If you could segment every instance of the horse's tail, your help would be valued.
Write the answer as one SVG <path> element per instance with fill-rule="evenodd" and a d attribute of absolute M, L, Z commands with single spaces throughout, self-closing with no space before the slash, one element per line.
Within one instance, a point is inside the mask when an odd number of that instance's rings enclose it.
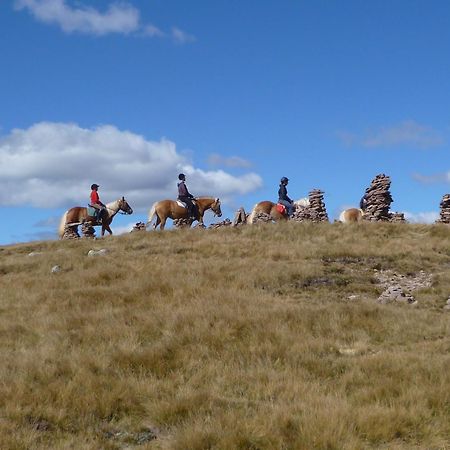
<path fill-rule="evenodd" d="M 247 219 L 247 224 L 253 224 L 253 220 L 256 214 L 256 208 L 258 204 L 255 204 L 250 214 Z"/>
<path fill-rule="evenodd" d="M 362 209 L 358 208 L 351 208 L 345 210 L 341 212 L 339 217 L 339 221 L 343 223 L 358 222 L 360 222 L 363 218 L 364 212 Z"/>
<path fill-rule="evenodd" d="M 63 237 L 65 228 L 68 211 L 66 211 L 63 215 L 60 221 L 60 223 L 58 229 L 58 237 L 61 238 Z"/>
<path fill-rule="evenodd" d="M 156 213 L 156 206 L 158 202 L 155 202 L 152 206 L 149 212 L 148 220 L 146 226 L 148 227 L 152 221 Z"/>

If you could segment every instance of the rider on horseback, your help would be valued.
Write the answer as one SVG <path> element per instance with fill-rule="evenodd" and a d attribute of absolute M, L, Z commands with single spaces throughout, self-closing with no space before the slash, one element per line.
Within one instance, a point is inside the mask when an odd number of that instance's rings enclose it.
<path fill-rule="evenodd" d="M 95 219 L 99 222 L 101 222 L 103 211 L 105 211 L 106 205 L 105 205 L 101 202 L 99 197 L 98 192 L 99 185 L 94 183 L 91 186 L 90 202 L 89 206 L 90 206 L 95 209 L 96 213 Z"/>
<path fill-rule="evenodd" d="M 287 189 L 286 187 L 289 181 L 287 177 L 282 177 L 280 181 L 280 186 L 278 191 L 278 195 L 279 197 L 278 202 L 286 207 L 288 217 L 289 216 L 291 216 L 293 211 L 293 200 L 290 199 L 287 194 Z"/>
<path fill-rule="evenodd" d="M 192 199 L 195 197 L 191 194 L 190 194 L 185 183 L 186 178 L 184 173 L 180 173 L 178 176 L 179 181 L 177 185 L 178 187 L 178 200 L 179 200 L 186 204 L 188 211 L 188 215 L 191 220 L 196 220 L 196 216 L 194 210 L 194 205 Z"/>

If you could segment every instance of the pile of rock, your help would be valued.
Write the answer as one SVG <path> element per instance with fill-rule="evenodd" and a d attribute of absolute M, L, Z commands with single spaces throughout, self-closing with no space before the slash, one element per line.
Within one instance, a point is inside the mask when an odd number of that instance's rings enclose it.
<path fill-rule="evenodd" d="M 187 228 L 191 226 L 193 221 L 191 220 L 193 219 L 181 218 L 179 219 L 174 219 L 173 222 L 173 226 L 176 228 Z"/>
<path fill-rule="evenodd" d="M 247 224 L 248 213 L 247 215 L 243 207 L 241 207 L 236 211 L 232 225 L 234 227 Z"/>
<path fill-rule="evenodd" d="M 132 229 L 131 232 L 142 231 L 146 231 L 146 224 L 143 222 L 139 222 L 135 224 Z"/>
<path fill-rule="evenodd" d="M 109 250 L 104 248 L 103 249 L 97 250 L 92 249 L 88 252 L 87 256 L 91 257 L 96 256 L 104 256 L 108 254 L 109 252 Z"/>
<path fill-rule="evenodd" d="M 191 228 L 196 229 L 202 229 L 202 230 L 207 228 L 203 223 L 199 223 L 199 222 Z"/>
<path fill-rule="evenodd" d="M 85 222 L 81 224 L 81 231 L 83 235 L 83 237 L 91 239 L 95 238 L 95 230 L 93 226 L 88 222 Z"/>
<path fill-rule="evenodd" d="M 411 293 L 411 292 L 430 287 L 432 284 L 432 274 L 426 272 L 422 270 L 415 274 L 404 275 L 388 270 L 378 270 L 374 269 L 374 277 L 376 281 L 382 285 L 384 290 L 378 298 L 378 302 L 384 304 L 398 302 L 416 305 L 417 301 Z"/>
<path fill-rule="evenodd" d="M 413 304 L 416 302 L 414 297 L 410 294 L 405 292 L 400 285 L 391 285 L 386 288 L 378 298 L 378 303 L 385 304 L 397 302 L 404 303 Z"/>
<path fill-rule="evenodd" d="M 441 223 L 450 224 L 450 194 L 445 194 L 442 199 L 440 203 L 440 217 L 437 221 L 437 223 Z"/>
<path fill-rule="evenodd" d="M 389 190 L 391 183 L 390 177 L 384 174 L 378 174 L 372 181 L 371 185 L 365 190 L 366 207 L 364 211 L 364 219 L 370 221 L 389 221 L 390 219 L 389 209 L 393 200 Z"/>
<path fill-rule="evenodd" d="M 77 229 L 78 229 L 78 226 L 72 226 L 66 225 L 64 231 L 62 238 L 62 239 L 66 240 L 67 239 L 78 239 L 81 237 L 80 236 Z"/>
<path fill-rule="evenodd" d="M 404 213 L 396 212 L 394 213 L 390 213 L 389 216 L 389 221 L 393 223 L 406 223 L 406 220 L 404 216 Z"/>
<path fill-rule="evenodd" d="M 273 221 L 272 217 L 268 214 L 261 212 L 257 213 L 253 216 L 252 224 L 264 223 L 268 223 Z"/>
<path fill-rule="evenodd" d="M 210 224 L 208 228 L 211 229 L 218 229 L 216 228 L 231 226 L 232 224 L 231 220 L 227 218 L 226 219 L 220 222 L 216 223 Z"/>
<path fill-rule="evenodd" d="M 329 220 L 324 201 L 324 192 L 319 189 L 314 189 L 309 192 L 309 206 L 301 207 L 297 207 L 291 217 L 291 220 L 299 221 L 328 222 Z"/>

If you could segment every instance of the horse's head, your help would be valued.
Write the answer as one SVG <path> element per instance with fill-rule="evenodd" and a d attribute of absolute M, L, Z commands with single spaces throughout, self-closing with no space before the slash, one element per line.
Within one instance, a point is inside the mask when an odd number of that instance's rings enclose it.
<path fill-rule="evenodd" d="M 216 198 L 212 204 L 211 205 L 211 209 L 214 213 L 215 216 L 221 217 L 222 215 L 221 208 L 221 204 L 219 198 Z"/>
<path fill-rule="evenodd" d="M 123 196 L 119 201 L 118 207 L 119 205 L 119 210 L 126 214 L 130 214 L 130 216 L 133 212 L 133 210 Z"/>

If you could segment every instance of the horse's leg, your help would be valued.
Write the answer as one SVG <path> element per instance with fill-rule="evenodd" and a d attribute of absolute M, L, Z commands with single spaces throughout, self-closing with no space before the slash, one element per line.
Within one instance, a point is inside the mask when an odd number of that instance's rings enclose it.
<path fill-rule="evenodd" d="M 102 235 L 103 235 L 105 230 L 109 232 L 110 235 L 114 234 L 113 233 L 108 223 L 107 226 L 106 224 L 104 229 L 102 226 Z"/>
<path fill-rule="evenodd" d="M 156 221 L 154 225 L 153 226 L 154 229 L 156 230 L 157 227 L 161 222 L 160 216 L 156 213 L 157 220 Z"/>
<path fill-rule="evenodd" d="M 160 230 L 164 230 L 167 218 L 165 217 L 164 217 L 161 219 Z"/>

